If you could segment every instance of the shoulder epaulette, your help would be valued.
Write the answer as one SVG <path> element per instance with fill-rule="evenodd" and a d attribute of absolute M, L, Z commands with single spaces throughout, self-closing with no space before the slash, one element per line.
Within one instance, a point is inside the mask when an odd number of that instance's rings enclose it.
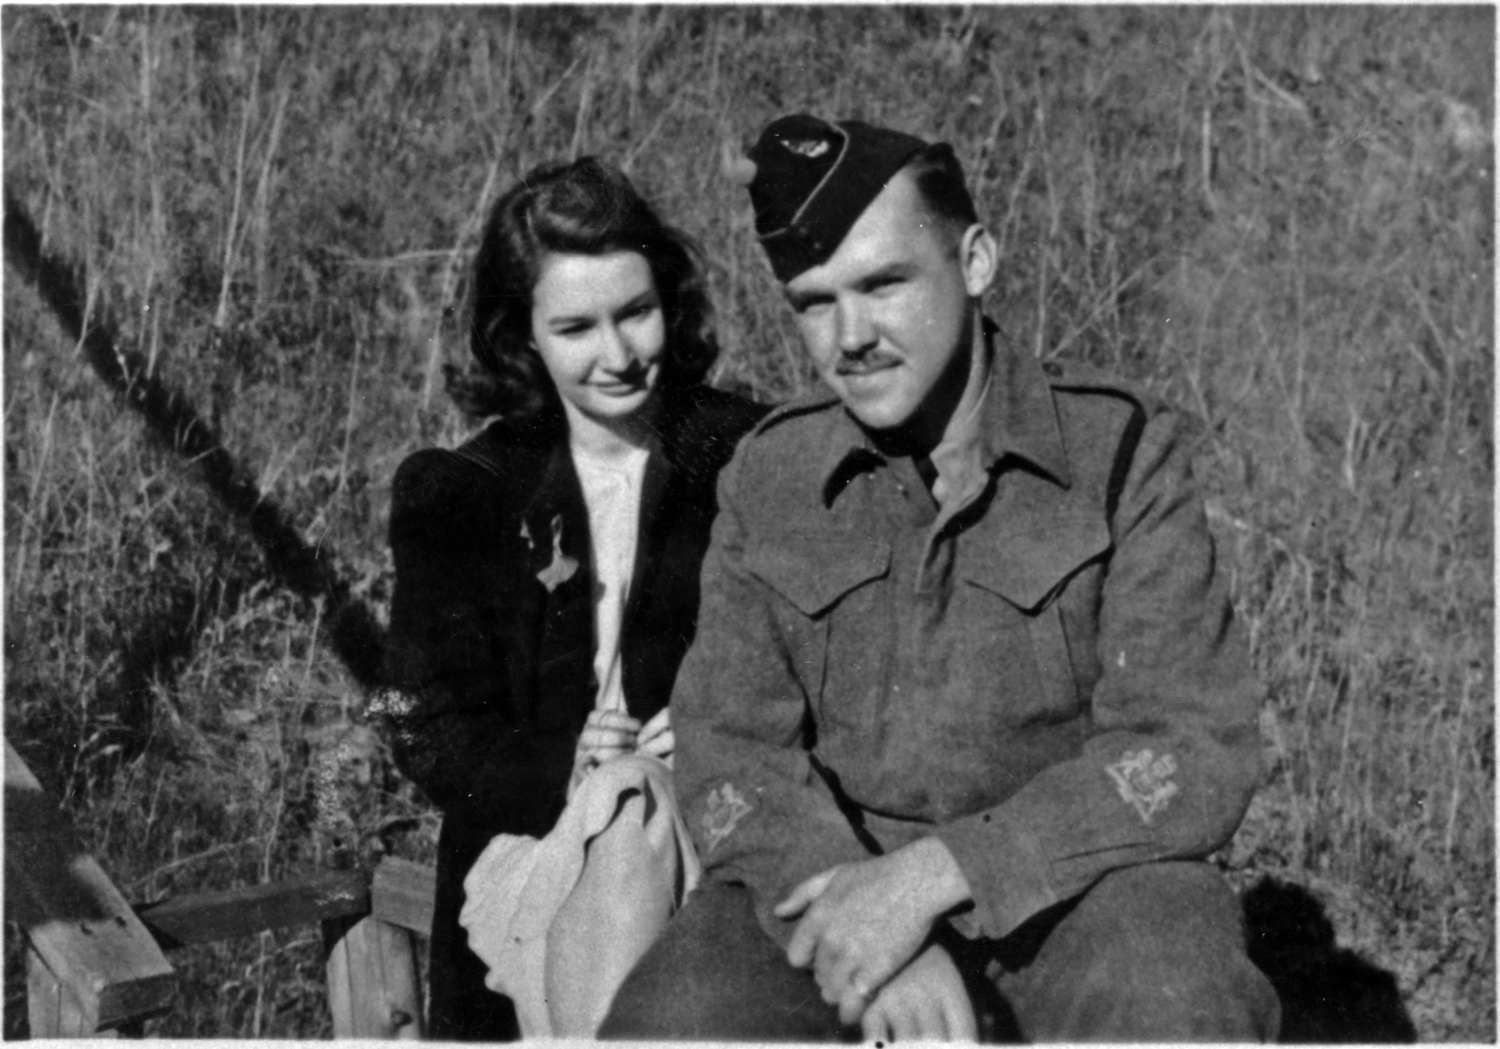
<path fill-rule="evenodd" d="M 758 435 L 787 420 L 816 412 L 838 403 L 838 397 L 830 391 L 821 390 L 799 396 L 773 409 L 752 429 L 751 434 Z"/>
<path fill-rule="evenodd" d="M 1144 408 L 1159 403 L 1160 399 L 1142 386 L 1112 373 L 1073 362 L 1064 363 L 1050 360 L 1042 363 L 1041 367 L 1053 389 L 1083 392 L 1094 392 L 1126 399 Z"/>

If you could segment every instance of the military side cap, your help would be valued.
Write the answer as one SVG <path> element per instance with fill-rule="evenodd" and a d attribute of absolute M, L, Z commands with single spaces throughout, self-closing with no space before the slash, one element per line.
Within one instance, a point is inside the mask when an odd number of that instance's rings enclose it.
<path fill-rule="evenodd" d="M 747 184 L 755 214 L 756 232 L 778 280 L 785 282 L 831 256 L 856 220 L 906 162 L 929 144 L 914 136 L 852 120 L 832 123 L 804 113 L 779 118 L 767 126 L 747 155 L 755 168 Z"/>

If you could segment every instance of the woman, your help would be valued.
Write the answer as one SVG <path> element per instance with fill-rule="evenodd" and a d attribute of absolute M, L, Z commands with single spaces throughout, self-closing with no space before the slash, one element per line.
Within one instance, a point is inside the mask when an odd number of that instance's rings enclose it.
<path fill-rule="evenodd" d="M 470 950 L 459 922 L 465 874 L 499 834 L 473 878 L 465 919 L 475 947 L 513 938 L 489 926 L 506 908 L 529 929 L 525 957 L 497 965 L 490 980 L 518 997 L 525 1034 L 591 1034 L 621 978 L 679 897 L 693 859 L 677 847 L 669 782 L 650 770 L 671 757 L 672 737 L 666 706 L 677 668 L 696 629 L 699 567 L 715 510 L 715 477 L 763 408 L 702 384 L 717 351 L 699 255 L 686 237 L 662 223 L 622 174 L 588 158 L 536 169 L 498 200 L 489 216 L 473 274 L 471 349 L 482 370 L 456 394 L 495 421 L 457 450 L 426 449 L 406 459 L 395 475 L 390 533 L 396 569 L 383 713 L 402 769 L 443 809 L 430 973 L 430 1034 L 444 1039 L 492 1039 L 517 1033 L 508 1001 L 485 987 L 486 965 Z M 526 892 L 559 887 L 552 875 L 507 888 L 509 902 L 486 897 L 494 879 L 559 860 L 542 854 L 566 837 L 562 897 L 542 916 Z M 588 809 L 540 847 L 576 791 L 572 812 Z M 648 864 L 649 878 L 631 875 L 632 864 Z M 620 927 L 596 937 L 601 919 Z"/>

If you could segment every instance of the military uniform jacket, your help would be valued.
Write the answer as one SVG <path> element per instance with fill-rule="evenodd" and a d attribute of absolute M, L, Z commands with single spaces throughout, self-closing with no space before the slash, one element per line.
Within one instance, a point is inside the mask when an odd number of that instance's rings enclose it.
<path fill-rule="evenodd" d="M 800 879 L 933 834 L 947 845 L 972 886 L 973 906 L 951 919 L 964 935 L 998 939 L 1044 908 L 1075 896 L 1112 868 L 1169 858 L 1204 856 L 1229 839 L 1259 778 L 1255 688 L 1194 480 L 1181 416 L 1114 383 L 1070 374 L 1003 350 L 998 354 L 981 425 L 988 483 L 975 497 L 939 512 L 909 458 L 883 458 L 833 397 L 786 406 L 761 422 L 720 477 L 720 508 L 704 570 L 700 631 L 679 675 L 673 702 L 679 798 L 710 877 L 747 884 L 766 930 L 784 943 L 792 927 L 768 912 Z"/>

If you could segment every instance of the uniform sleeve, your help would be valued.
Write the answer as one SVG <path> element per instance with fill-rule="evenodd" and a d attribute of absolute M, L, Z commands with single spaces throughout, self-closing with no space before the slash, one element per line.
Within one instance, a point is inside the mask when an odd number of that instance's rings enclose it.
<path fill-rule="evenodd" d="M 494 593 L 496 574 L 482 569 L 497 557 L 498 540 L 464 501 L 469 479 L 440 452 L 426 452 L 408 459 L 398 471 L 393 486 L 390 534 L 396 573 L 383 688 L 371 703 L 371 714 L 385 724 L 399 768 L 444 812 L 479 826 L 506 826 L 513 830 L 544 831 L 564 800 L 576 734 L 563 728 L 547 732 L 519 722 L 496 632 L 506 595 Z"/>
<path fill-rule="evenodd" d="M 682 809 L 707 872 L 717 880 L 742 883 L 749 887 L 762 928 L 784 947 L 795 925 L 772 916 L 771 908 L 800 881 L 840 863 L 870 858 L 815 767 L 807 746 L 808 698 L 797 657 L 799 639 L 783 632 L 773 614 L 774 592 L 744 568 L 745 538 L 736 485 L 741 459 L 737 457 L 719 478 L 719 509 L 702 573 L 702 608 L 697 636 L 678 677 L 671 704 L 677 740 L 675 779 Z"/>
<path fill-rule="evenodd" d="M 1110 523 L 1114 547 L 1103 586 L 1098 639 L 1101 674 L 1091 696 L 1092 733 L 1078 758 L 1049 767 L 1002 804 L 945 824 L 938 832 L 968 878 L 976 906 L 953 921 L 968 936 L 1003 937 L 1040 910 L 1081 893 L 1110 869 L 1153 861 L 1205 856 L 1228 840 L 1243 815 L 1260 775 L 1256 715 L 1261 695 L 1250 674 L 1245 639 L 1232 619 L 1225 578 L 1193 479 L 1179 417 L 1165 412 L 1144 423 Z"/>

